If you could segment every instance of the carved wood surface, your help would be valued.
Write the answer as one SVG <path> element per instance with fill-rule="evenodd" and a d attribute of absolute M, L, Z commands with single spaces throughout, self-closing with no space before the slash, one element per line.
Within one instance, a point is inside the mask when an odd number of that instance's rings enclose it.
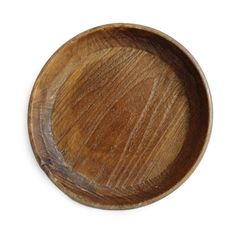
<path fill-rule="evenodd" d="M 211 112 L 212 108 L 209 91 L 203 74 L 197 63 L 187 51 L 174 40 L 160 32 L 143 26 L 127 24 L 113 24 L 95 28 L 76 36 L 61 47 L 50 59 L 40 73 L 32 91 L 29 108 L 29 133 L 34 152 L 41 167 L 55 184 L 72 198 L 87 205 L 109 209 L 123 209 L 141 206 L 159 199 L 171 192 L 183 182 L 195 168 L 202 156 L 208 142 L 212 121 Z"/>

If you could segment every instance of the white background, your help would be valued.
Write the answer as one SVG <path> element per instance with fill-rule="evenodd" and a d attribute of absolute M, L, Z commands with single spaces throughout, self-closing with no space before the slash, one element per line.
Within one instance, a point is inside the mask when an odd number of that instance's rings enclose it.
<path fill-rule="evenodd" d="M 81 1 L 21 0 L 0 0 L 0 132 L 1 154 L 0 161 L 0 235 L 4 236 L 11 235 L 54 235 L 58 236 L 63 235 L 166 235 L 236 235 L 236 99 L 236 4 L 234 0 L 212 1 L 203 0 L 193 1 L 189 0 L 137 1 L 132 0 L 106 1 L 102 0 L 94 1 L 85 0 Z M 90 208 L 72 201 L 51 183 L 35 161 L 29 142 L 27 130 L 27 111 L 28 101 L 33 84 L 41 68 L 54 51 L 63 43 L 78 33 L 95 26 L 115 22 L 138 23 L 158 29 L 173 37 L 187 48 L 197 60 L 205 73 L 211 90 L 214 108 L 214 117 L 213 130 L 208 148 L 201 163 L 189 179 L 178 189 L 172 194 L 158 202 L 138 209 L 122 211 L 108 211 Z"/>

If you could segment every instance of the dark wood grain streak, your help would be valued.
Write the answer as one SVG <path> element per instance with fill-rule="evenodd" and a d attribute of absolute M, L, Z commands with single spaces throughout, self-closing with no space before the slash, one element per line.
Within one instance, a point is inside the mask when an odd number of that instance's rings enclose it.
<path fill-rule="evenodd" d="M 174 40 L 160 32 L 143 26 L 127 24 L 113 24 L 92 29 L 75 37 L 62 46 L 50 59 L 46 64 L 39 75 L 32 92 L 29 106 L 28 123 L 31 142 L 35 155 L 41 167 L 55 184 L 72 198 L 87 205 L 109 209 L 123 209 L 141 206 L 162 198 L 179 186 L 193 171 L 203 155 L 209 138 L 212 121 L 212 108 L 209 90 L 202 72 L 197 63 L 187 51 Z"/>

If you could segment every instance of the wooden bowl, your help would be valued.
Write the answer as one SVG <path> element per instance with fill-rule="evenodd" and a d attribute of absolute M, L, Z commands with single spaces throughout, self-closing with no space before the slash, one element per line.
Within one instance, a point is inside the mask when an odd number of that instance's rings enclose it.
<path fill-rule="evenodd" d="M 168 36 L 156 30 L 144 26 L 129 24 L 112 24 L 94 28 L 78 35 L 59 48 L 42 69 L 35 83 L 31 96 L 28 115 L 28 126 L 31 143 L 36 157 L 41 167 L 51 180 L 64 192 L 76 201 L 95 207 L 110 209 L 124 209 L 142 206 L 160 199 L 176 189 L 193 171 L 200 160 L 208 143 L 212 121 L 212 108 L 209 90 L 204 75 L 196 61 L 180 44 Z"/>

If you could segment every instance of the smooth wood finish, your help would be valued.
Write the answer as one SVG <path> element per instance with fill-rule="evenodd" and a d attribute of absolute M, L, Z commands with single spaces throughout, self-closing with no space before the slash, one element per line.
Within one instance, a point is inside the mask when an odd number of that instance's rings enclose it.
<path fill-rule="evenodd" d="M 203 154 L 207 144 L 210 132 L 212 120 L 211 115 L 212 109 L 209 91 L 204 76 L 196 62 L 188 52 L 174 40 L 160 32 L 143 26 L 127 24 L 113 24 L 95 28 L 81 34 L 70 40 L 57 51 L 46 64 L 42 70 L 34 86 L 30 100 L 28 125 L 30 137 L 34 152 L 41 167 L 55 184 L 63 191 L 75 200 L 91 206 L 109 209 L 123 209 L 141 206 L 159 199 L 171 192 L 183 182 L 195 168 Z"/>

